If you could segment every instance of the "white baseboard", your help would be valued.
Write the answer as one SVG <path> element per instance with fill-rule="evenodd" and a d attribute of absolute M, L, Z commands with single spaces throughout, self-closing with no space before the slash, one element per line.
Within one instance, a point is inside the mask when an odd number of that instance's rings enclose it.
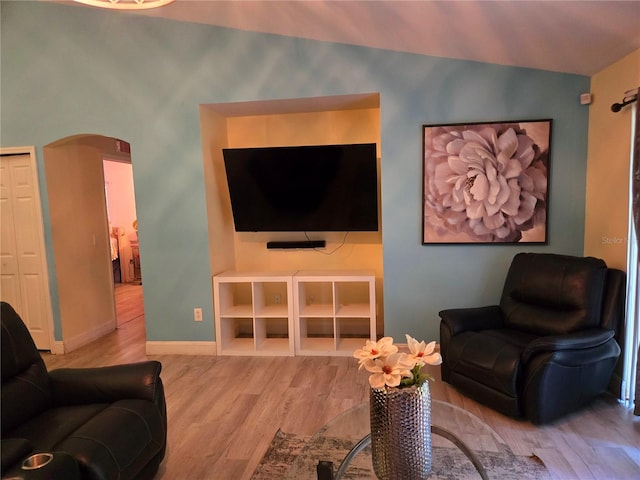
<path fill-rule="evenodd" d="M 54 341 L 52 345 L 50 350 L 51 354 L 56 355 L 61 355 L 65 353 L 65 346 L 63 341 Z"/>
<path fill-rule="evenodd" d="M 66 339 L 61 342 L 57 342 L 55 344 L 62 343 L 62 353 L 69 353 L 92 342 L 113 331 L 116 329 L 115 323 L 109 322 L 109 323 L 101 325 L 81 334 L 69 339 Z M 57 344 L 56 349 L 60 348 Z"/>
<path fill-rule="evenodd" d="M 146 355 L 216 355 L 216 341 L 146 341 Z"/>

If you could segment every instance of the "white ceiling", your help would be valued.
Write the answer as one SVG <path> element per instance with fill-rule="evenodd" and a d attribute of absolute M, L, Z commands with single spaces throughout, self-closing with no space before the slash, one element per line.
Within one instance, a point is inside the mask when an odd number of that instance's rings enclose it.
<path fill-rule="evenodd" d="M 416 1 L 372 0 L 368 1 L 334 0 L 255 1 L 249 0 L 177 0 L 172 4 L 158 9 L 142 11 L 141 14 L 189 22 L 202 23 L 239 29 L 429 55 L 587 75 L 592 75 L 640 47 L 640 0 L 616 1 L 586 0 L 430 0 Z"/>

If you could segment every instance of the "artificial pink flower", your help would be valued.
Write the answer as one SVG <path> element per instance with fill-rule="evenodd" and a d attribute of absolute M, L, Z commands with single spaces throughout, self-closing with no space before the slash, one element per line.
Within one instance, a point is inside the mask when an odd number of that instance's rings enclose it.
<path fill-rule="evenodd" d="M 380 357 L 384 357 L 397 352 L 398 348 L 393 343 L 393 337 L 384 337 L 377 341 L 373 341 L 367 340 L 364 347 L 362 349 L 358 349 L 354 352 L 353 356 L 359 360 L 359 369 L 361 369 L 366 361 L 376 359 Z"/>
<path fill-rule="evenodd" d="M 372 373 L 369 378 L 370 387 L 377 389 L 381 389 L 386 386 L 391 387 L 396 387 L 400 384 L 401 378 L 411 376 L 411 366 L 413 362 L 407 359 L 407 355 L 403 353 L 394 353 L 385 357 L 381 357 L 374 359 L 365 360 L 363 364 L 367 371 Z"/>
<path fill-rule="evenodd" d="M 410 355 L 414 360 L 416 364 L 423 365 L 427 364 L 434 365 L 440 365 L 442 362 L 442 358 L 439 352 L 435 352 L 436 341 L 433 341 L 427 344 L 423 341 L 419 342 L 415 339 L 407 334 L 406 335 L 407 343 L 410 351 Z"/>

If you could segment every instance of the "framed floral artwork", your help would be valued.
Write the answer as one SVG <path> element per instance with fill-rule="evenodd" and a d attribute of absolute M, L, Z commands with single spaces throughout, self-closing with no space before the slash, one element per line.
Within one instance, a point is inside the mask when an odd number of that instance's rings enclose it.
<path fill-rule="evenodd" d="M 548 190 L 551 131 L 552 119 L 523 121 L 430 125 L 423 125 L 423 244 L 514 244 L 547 244 Z"/>

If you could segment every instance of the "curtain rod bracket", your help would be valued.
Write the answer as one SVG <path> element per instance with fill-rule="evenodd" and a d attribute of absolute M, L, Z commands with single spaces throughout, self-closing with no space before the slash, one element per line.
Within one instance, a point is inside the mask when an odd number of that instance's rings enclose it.
<path fill-rule="evenodd" d="M 636 101 L 638 97 L 638 93 L 639 89 L 637 86 L 636 88 L 626 91 L 622 100 L 620 103 L 615 103 L 611 105 L 611 112 L 619 112 L 623 107 Z"/>

